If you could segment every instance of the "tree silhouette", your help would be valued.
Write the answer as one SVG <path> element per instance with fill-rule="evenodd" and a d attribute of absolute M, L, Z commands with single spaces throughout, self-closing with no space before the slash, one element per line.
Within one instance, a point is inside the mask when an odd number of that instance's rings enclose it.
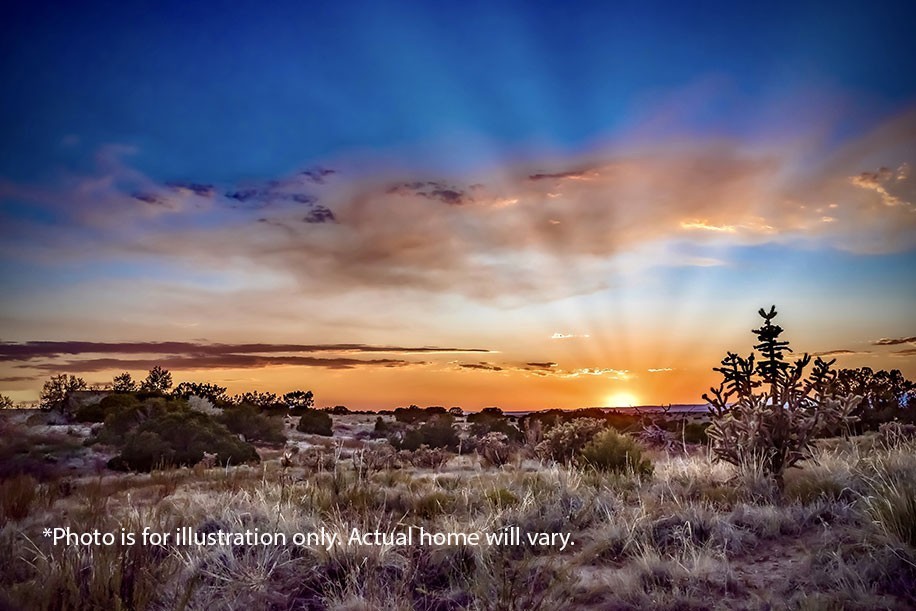
<path fill-rule="evenodd" d="M 40 396 L 40 405 L 42 409 L 63 411 L 67 401 L 71 393 L 80 390 L 85 390 L 87 386 L 85 381 L 81 378 L 71 375 L 63 374 L 52 377 L 44 383 Z"/>
<path fill-rule="evenodd" d="M 127 393 L 132 392 L 136 392 L 138 388 L 137 384 L 133 379 L 129 372 L 124 372 L 114 377 L 112 385 L 112 390 L 115 392 Z"/>
<path fill-rule="evenodd" d="M 752 330 L 759 342 L 753 348 L 760 351 L 760 359 L 752 352 L 746 359 L 730 351 L 715 370 L 723 376 L 722 383 L 702 396 L 712 407 L 713 421 L 707 431 L 716 458 L 740 467 L 751 466 L 774 478 L 778 488 L 782 488 L 784 471 L 809 457 L 815 437 L 848 424 L 856 419 L 852 413 L 862 397 L 836 394 L 833 384 L 837 373 L 830 369 L 833 363 L 816 358 L 810 374 L 805 378 L 805 370 L 812 361 L 807 353 L 791 364 L 784 356 L 790 351 L 789 342 L 779 339 L 784 329 L 772 323 L 778 312 L 773 305 L 769 310 L 758 310 L 765 323 L 760 328 Z"/>
<path fill-rule="evenodd" d="M 162 394 L 167 394 L 172 385 L 172 377 L 170 372 L 157 365 L 149 371 L 146 379 L 141 383 L 140 390 L 143 392 Z"/>

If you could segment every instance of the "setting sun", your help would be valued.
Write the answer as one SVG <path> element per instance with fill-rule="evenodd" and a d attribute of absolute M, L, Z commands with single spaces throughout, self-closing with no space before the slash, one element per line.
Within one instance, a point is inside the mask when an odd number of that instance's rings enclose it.
<path fill-rule="evenodd" d="M 640 404 L 638 397 L 632 393 L 628 392 L 617 392 L 607 396 L 605 399 L 605 407 L 629 407 L 636 406 Z"/>

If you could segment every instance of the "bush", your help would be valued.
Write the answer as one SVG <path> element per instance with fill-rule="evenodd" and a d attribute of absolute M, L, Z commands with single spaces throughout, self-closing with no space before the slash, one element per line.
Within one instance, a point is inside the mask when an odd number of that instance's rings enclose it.
<path fill-rule="evenodd" d="M 501 433 L 513 442 L 520 442 L 523 438 L 523 434 L 517 427 L 510 423 L 509 419 L 505 416 L 499 408 L 492 407 L 483 409 L 481 412 L 471 414 L 467 416 L 467 422 L 471 424 L 470 431 L 473 436 L 482 437 L 490 433 Z"/>
<path fill-rule="evenodd" d="M 444 407 L 434 406 L 423 409 L 415 405 L 412 405 L 406 408 L 395 408 L 394 413 L 395 421 L 410 424 L 415 424 L 421 422 L 427 421 L 436 416 L 446 414 L 447 412 Z"/>
<path fill-rule="evenodd" d="M 446 448 L 450 450 L 456 450 L 460 442 L 457 432 L 453 425 L 454 417 L 446 413 L 442 413 L 434 416 L 419 427 L 392 436 L 388 439 L 395 448 L 412 451 L 425 445 L 431 448 Z"/>
<path fill-rule="evenodd" d="M 516 453 L 513 447 L 509 442 L 508 437 L 504 434 L 497 432 L 491 432 L 482 437 L 478 442 L 475 449 L 480 458 L 484 466 L 491 466 L 500 467 L 510 462 Z"/>
<path fill-rule="evenodd" d="M 303 411 L 297 426 L 297 430 L 304 433 L 326 436 L 333 436 L 332 426 L 333 422 L 331 416 L 324 412 L 314 409 L 307 409 Z"/>
<path fill-rule="evenodd" d="M 232 432 L 244 436 L 245 440 L 252 441 L 261 441 L 271 443 L 281 443 L 285 441 L 282 421 L 264 415 L 254 406 L 244 404 L 227 408 L 217 419 Z"/>
<path fill-rule="evenodd" d="M 104 422 L 110 414 L 128 410 L 134 409 L 139 405 L 139 401 L 134 394 L 127 394 L 115 393 L 102 398 L 100 402 L 81 406 L 74 414 L 75 419 L 80 422 Z"/>
<path fill-rule="evenodd" d="M 540 457 L 560 462 L 566 462 L 578 455 L 581 451 L 604 427 L 601 421 L 587 418 L 578 418 L 573 420 L 559 424 L 549 429 L 543 436 L 543 440 L 536 447 L 536 452 Z"/>
<path fill-rule="evenodd" d="M 124 438 L 120 455 L 109 461 L 109 467 L 119 470 L 149 471 L 159 466 L 191 466 L 201 461 L 206 453 L 215 453 L 219 464 L 238 464 L 258 461 L 259 457 L 253 446 L 242 441 L 233 433 L 207 416 L 185 408 L 162 411 L 142 422 Z"/>
<path fill-rule="evenodd" d="M 21 474 L 14 477 L 0 481 L 0 528 L 8 521 L 20 520 L 28 516 L 34 502 L 38 496 L 39 484 L 31 475 Z"/>
<path fill-rule="evenodd" d="M 450 454 L 441 448 L 432 448 L 422 445 L 415 450 L 402 450 L 397 454 L 397 458 L 417 468 L 436 469 L 444 465 L 451 458 Z"/>
<path fill-rule="evenodd" d="M 597 434 L 589 443 L 584 446 L 578 457 L 578 464 L 601 471 L 622 472 L 632 471 L 637 474 L 647 476 L 652 474 L 654 470 L 651 460 L 643 457 L 642 449 L 634 439 L 613 429 L 607 429 Z"/>

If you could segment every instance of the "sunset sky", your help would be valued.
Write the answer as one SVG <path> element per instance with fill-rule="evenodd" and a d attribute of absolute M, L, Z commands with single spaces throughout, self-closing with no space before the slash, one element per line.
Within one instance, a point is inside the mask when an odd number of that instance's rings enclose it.
<path fill-rule="evenodd" d="M 381 409 L 410 404 L 515 409 L 699 402 L 726 350 L 750 351 L 758 308 L 775 304 L 795 350 L 834 355 L 841 367 L 897 368 L 916 378 L 916 16 L 911 3 L 708 3 L 464 2 L 197 3 L 165 2 L 22 3 L 4 9 L 0 55 L 0 391 L 18 401 L 35 399 L 45 378 L 64 371 L 100 383 L 127 369 L 137 376 L 161 363 L 179 380 L 216 381 L 231 391 L 312 389 L 319 404 Z"/>

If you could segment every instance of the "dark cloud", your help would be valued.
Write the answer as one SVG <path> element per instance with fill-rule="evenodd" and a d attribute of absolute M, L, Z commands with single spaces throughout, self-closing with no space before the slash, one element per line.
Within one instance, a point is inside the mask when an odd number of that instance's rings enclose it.
<path fill-rule="evenodd" d="M 894 173 L 889 167 L 882 167 L 875 171 L 868 171 L 862 172 L 853 178 L 854 183 L 863 186 L 875 186 L 894 177 Z"/>
<path fill-rule="evenodd" d="M 891 338 L 883 338 L 872 342 L 872 345 L 881 346 L 888 346 L 899 345 L 903 344 L 912 343 L 916 344 L 916 336 L 909 336 L 911 337 Z"/>
<path fill-rule="evenodd" d="M 270 344 L 259 343 L 239 344 L 216 344 L 189 342 L 131 342 L 33 341 L 18 343 L 0 343 L 0 361 L 26 361 L 42 358 L 55 358 L 66 355 L 99 354 L 128 354 L 183 355 L 206 357 L 288 353 L 334 352 L 341 353 L 396 353 L 400 354 L 445 353 L 486 353 L 490 350 L 473 348 L 430 347 L 374 346 L 362 344 Z"/>
<path fill-rule="evenodd" d="M 233 191 L 229 191 L 224 195 L 228 198 L 247 205 L 247 207 L 257 208 L 266 207 L 272 204 L 290 202 L 298 204 L 309 205 L 313 204 L 318 201 L 316 196 L 302 193 L 278 191 L 268 188 L 251 188 Z"/>
<path fill-rule="evenodd" d="M 321 167 L 315 167 L 317 168 L 310 169 L 300 172 L 300 175 L 305 177 L 310 181 L 317 184 L 324 184 L 326 178 L 337 173 L 335 170 Z"/>
<path fill-rule="evenodd" d="M 168 201 L 156 195 L 147 193 L 133 193 L 131 197 L 141 202 L 151 205 L 158 206 L 169 207 Z"/>
<path fill-rule="evenodd" d="M 38 376 L 9 376 L 7 377 L 0 377 L 0 383 L 10 383 L 31 381 L 35 380 Z"/>
<path fill-rule="evenodd" d="M 425 365 L 425 362 L 414 362 L 397 359 L 375 359 L 367 360 L 348 358 L 329 358 L 302 356 L 268 356 L 244 354 L 223 354 L 215 355 L 201 354 L 203 355 L 172 356 L 144 359 L 105 358 L 34 364 L 22 364 L 18 366 L 54 373 L 86 373 L 117 369 L 130 370 L 146 370 L 158 365 L 167 369 L 181 370 L 198 369 L 254 369 L 272 366 L 295 366 L 316 367 L 330 369 L 350 369 L 369 366 L 380 367 L 400 367 L 412 365 Z"/>
<path fill-rule="evenodd" d="M 495 364 L 491 363 L 483 362 L 478 362 L 476 363 L 460 363 L 457 365 L 461 368 L 479 370 L 496 371 L 503 371 L 504 368 Z"/>
<path fill-rule="evenodd" d="M 198 196 L 207 198 L 212 197 L 215 193 L 215 186 L 208 184 L 197 183 L 191 182 L 169 182 L 165 185 L 173 190 L 182 191 L 189 191 Z"/>
<path fill-rule="evenodd" d="M 570 171 L 551 173 L 538 173 L 529 175 L 528 177 L 530 181 L 551 180 L 578 179 L 588 178 L 592 174 L 593 170 L 575 170 Z"/>
<path fill-rule="evenodd" d="M 912 349 L 907 349 L 899 351 L 895 351 L 891 353 L 892 356 L 905 357 L 916 356 L 916 348 L 910 348 Z"/>
<path fill-rule="evenodd" d="M 307 223 L 319 223 L 336 222 L 336 219 L 332 211 L 325 206 L 317 205 L 303 218 L 303 221 Z"/>
<path fill-rule="evenodd" d="M 527 368 L 532 369 L 539 369 L 548 370 L 554 368 L 558 366 L 558 364 L 554 362 L 530 362 L 525 364 Z"/>
<path fill-rule="evenodd" d="M 462 205 L 471 201 L 466 192 L 455 187 L 447 185 L 441 182 L 433 181 L 414 181 L 401 183 L 391 186 L 387 189 L 387 193 L 408 196 L 418 196 L 428 199 L 440 201 L 450 205 Z"/>

